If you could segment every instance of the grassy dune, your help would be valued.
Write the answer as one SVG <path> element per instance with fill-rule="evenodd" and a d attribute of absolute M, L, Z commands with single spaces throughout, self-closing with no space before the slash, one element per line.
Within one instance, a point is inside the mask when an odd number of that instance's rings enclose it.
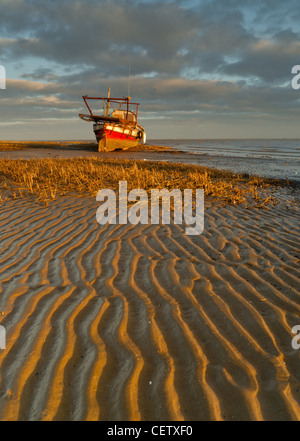
<path fill-rule="evenodd" d="M 118 191 L 119 181 L 128 181 L 128 190 L 135 188 L 141 188 L 149 191 L 154 188 L 166 188 L 170 190 L 174 188 L 184 189 L 189 188 L 204 188 L 206 196 L 211 196 L 215 199 L 230 203 L 237 204 L 242 202 L 253 203 L 257 206 L 263 206 L 275 200 L 267 191 L 279 181 L 245 175 L 240 175 L 199 166 L 174 164 L 167 162 L 150 162 L 93 158 L 53 159 L 15 160 L 5 159 L 0 160 L 0 175 L 2 183 L 2 197 L 20 197 L 24 194 L 32 194 L 45 203 L 50 199 L 70 193 L 95 196 L 98 190 L 102 188 L 111 188 Z"/>

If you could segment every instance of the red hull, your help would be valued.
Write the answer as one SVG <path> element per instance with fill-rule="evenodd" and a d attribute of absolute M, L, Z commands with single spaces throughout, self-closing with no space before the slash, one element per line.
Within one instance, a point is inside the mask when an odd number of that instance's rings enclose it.
<path fill-rule="evenodd" d="M 118 132 L 110 130 L 104 129 L 102 132 L 102 134 L 95 136 L 98 138 L 99 136 L 99 140 L 103 138 L 104 137 L 106 137 L 106 139 L 110 139 L 129 140 L 133 141 L 136 139 L 135 137 L 128 134 Z M 140 137 L 138 140 L 140 141 Z"/>
<path fill-rule="evenodd" d="M 99 145 L 98 151 L 108 151 L 118 149 L 126 149 L 131 148 L 137 146 L 141 142 L 143 135 L 141 131 L 136 128 L 132 129 L 126 128 L 119 125 L 114 127 L 107 123 L 102 129 L 98 129 L 94 130 L 97 141 Z"/>

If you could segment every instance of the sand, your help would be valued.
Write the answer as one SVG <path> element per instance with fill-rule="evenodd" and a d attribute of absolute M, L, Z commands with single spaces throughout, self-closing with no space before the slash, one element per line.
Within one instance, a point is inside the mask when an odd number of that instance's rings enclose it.
<path fill-rule="evenodd" d="M 212 420 L 300 420 L 300 350 L 292 349 L 292 327 L 300 324 L 300 222 L 299 209 L 289 189 L 278 189 L 278 205 L 267 209 L 247 208 L 231 205 L 219 205 L 206 198 L 205 203 L 205 226 L 202 235 L 187 236 L 183 225 L 98 225 L 95 215 L 99 203 L 92 197 L 61 197 L 45 206 L 27 197 L 0 203 L 0 238 L 1 242 L 0 267 L 0 324 L 6 328 L 6 349 L 0 351 L 0 420 L 115 420 L 181 421 Z"/>

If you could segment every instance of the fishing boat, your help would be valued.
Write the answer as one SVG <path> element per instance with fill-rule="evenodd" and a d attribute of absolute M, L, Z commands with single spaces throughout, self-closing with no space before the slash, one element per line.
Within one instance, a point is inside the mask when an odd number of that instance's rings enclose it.
<path fill-rule="evenodd" d="M 93 122 L 93 129 L 98 145 L 98 151 L 112 151 L 118 149 L 124 150 L 135 147 L 140 143 L 146 143 L 146 133 L 144 128 L 138 124 L 137 120 L 139 103 L 132 103 L 130 97 L 120 98 L 110 98 L 110 88 L 107 97 L 96 97 L 84 96 L 82 97 L 89 111 L 89 114 L 79 114 L 79 117 L 85 121 Z M 99 101 L 102 106 L 98 106 L 98 110 L 94 111 L 91 104 L 88 100 Z"/>

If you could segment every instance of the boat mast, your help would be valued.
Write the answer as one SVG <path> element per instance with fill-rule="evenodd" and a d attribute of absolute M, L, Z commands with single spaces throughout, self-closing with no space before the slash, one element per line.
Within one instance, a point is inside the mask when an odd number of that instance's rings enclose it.
<path fill-rule="evenodd" d="M 130 72 L 131 62 L 129 62 L 128 71 L 128 88 L 127 103 L 127 107 L 126 120 L 128 119 L 129 107 L 129 100 L 131 99 L 130 96 Z"/>
<path fill-rule="evenodd" d="M 128 95 L 127 100 L 127 110 L 126 119 L 128 120 L 129 106 L 129 102 L 130 98 Z"/>
<path fill-rule="evenodd" d="M 109 112 L 109 108 L 110 102 L 109 97 L 110 99 L 110 92 L 111 88 L 109 86 L 108 96 L 107 105 L 106 116 L 108 116 Z"/>

